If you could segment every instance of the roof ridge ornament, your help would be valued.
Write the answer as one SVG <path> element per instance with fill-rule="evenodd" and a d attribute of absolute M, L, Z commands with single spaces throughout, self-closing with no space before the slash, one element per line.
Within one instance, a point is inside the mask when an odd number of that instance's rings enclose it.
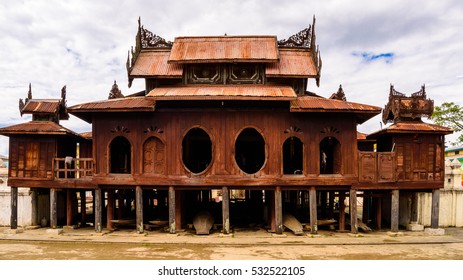
<path fill-rule="evenodd" d="M 395 90 L 393 85 L 391 83 L 390 90 L 389 101 L 384 108 L 382 117 L 385 124 L 389 122 L 397 123 L 403 121 L 420 121 L 423 116 L 429 117 L 432 115 L 434 108 L 434 101 L 427 98 L 425 90 L 425 85 L 423 85 L 419 91 L 412 93 L 409 97 L 402 93 Z"/>
<path fill-rule="evenodd" d="M 347 101 L 345 94 L 342 88 L 342 85 L 340 85 L 338 90 L 337 92 L 332 94 L 329 99 L 341 100 L 342 101 Z"/>
<path fill-rule="evenodd" d="M 115 80 L 113 85 L 109 93 L 108 99 L 124 98 L 125 96 L 123 95 L 116 82 L 116 80 Z"/>

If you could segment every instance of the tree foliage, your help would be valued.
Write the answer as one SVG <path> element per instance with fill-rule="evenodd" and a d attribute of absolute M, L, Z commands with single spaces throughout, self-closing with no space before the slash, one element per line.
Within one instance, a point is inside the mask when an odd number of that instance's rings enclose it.
<path fill-rule="evenodd" d="M 435 106 L 434 111 L 431 118 L 436 124 L 452 128 L 454 131 L 454 133 L 460 134 L 457 139 L 457 141 L 449 144 L 456 145 L 463 145 L 463 134 L 460 133 L 463 131 L 463 107 L 458 105 L 453 102 L 445 102 L 440 106 Z"/>

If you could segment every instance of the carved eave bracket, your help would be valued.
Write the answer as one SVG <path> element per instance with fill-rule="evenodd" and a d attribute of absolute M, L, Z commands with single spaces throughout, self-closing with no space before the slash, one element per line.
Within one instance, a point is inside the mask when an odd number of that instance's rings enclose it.
<path fill-rule="evenodd" d="M 420 90 L 412 94 L 408 97 L 404 94 L 399 92 L 394 89 L 393 85 L 391 85 L 390 90 L 389 101 L 383 110 L 383 121 L 385 124 L 389 122 L 396 123 L 400 121 L 421 121 L 421 118 L 424 116 L 429 118 L 432 114 L 434 109 L 434 101 L 426 98 L 425 86 L 423 85 Z"/>
<path fill-rule="evenodd" d="M 114 83 L 109 93 L 108 99 L 124 98 L 125 97 L 122 93 L 120 89 L 119 89 L 117 84 L 115 80 Z"/>
<path fill-rule="evenodd" d="M 130 73 L 138 57 L 138 56 L 142 49 L 171 49 L 173 45 L 172 41 L 167 41 L 163 38 L 159 36 L 144 28 L 141 24 L 141 20 L 139 17 L 138 22 L 138 31 L 136 37 L 136 41 L 135 50 L 132 46 L 127 58 L 126 67 L 128 75 L 128 79 L 129 81 L 128 86 L 131 87 L 133 80 L 132 76 L 130 78 Z"/>

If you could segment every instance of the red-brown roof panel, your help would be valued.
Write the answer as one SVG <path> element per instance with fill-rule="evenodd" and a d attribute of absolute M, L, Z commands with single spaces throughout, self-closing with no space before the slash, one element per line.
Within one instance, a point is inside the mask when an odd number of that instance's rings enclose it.
<path fill-rule="evenodd" d="M 140 97 L 127 97 L 125 98 L 111 99 L 100 101 L 85 103 L 77 105 L 72 106 L 68 108 L 69 112 L 73 113 L 87 111 L 85 112 L 110 111 L 154 111 L 155 106 L 155 102 L 152 98 Z"/>
<path fill-rule="evenodd" d="M 322 112 L 326 110 L 331 111 L 357 111 L 374 112 L 378 115 L 381 111 L 380 107 L 345 101 L 334 99 L 328 99 L 319 97 L 305 96 L 296 99 L 291 102 L 291 112 Z"/>
<path fill-rule="evenodd" d="M 149 92 L 147 96 L 154 97 L 158 100 L 235 100 L 286 100 L 291 100 L 296 98 L 296 94 L 292 88 L 288 86 L 276 86 L 256 85 L 218 86 L 214 85 L 208 86 L 200 85 L 202 86 L 188 86 L 166 87 L 155 88 Z"/>
<path fill-rule="evenodd" d="M 55 113 L 59 110 L 60 102 L 62 100 L 44 100 L 32 99 L 27 102 L 22 110 L 22 113 L 24 114 L 31 113 L 29 114 L 35 113 L 33 114 L 40 113 Z"/>
<path fill-rule="evenodd" d="M 439 134 L 443 135 L 450 134 L 453 132 L 450 128 L 433 124 L 426 123 L 422 122 L 398 122 L 387 127 L 381 130 L 368 135 L 367 138 L 373 138 L 378 135 L 390 133 L 416 133 L 435 134 Z"/>
<path fill-rule="evenodd" d="M 170 54 L 170 50 L 164 51 L 155 50 L 153 51 L 141 51 L 137 58 L 135 63 L 131 70 L 130 76 L 137 77 L 160 77 L 181 78 L 182 76 L 183 66 L 176 64 L 168 64 L 167 62 Z"/>
<path fill-rule="evenodd" d="M 6 127 L 0 128 L 0 135 L 23 135 L 27 134 L 36 135 L 66 135 L 79 136 L 78 134 L 54 122 L 48 121 L 30 121 L 30 122 L 14 125 Z"/>
<path fill-rule="evenodd" d="M 272 63 L 267 65 L 266 69 L 266 73 L 267 77 L 297 77 L 302 78 L 317 77 L 318 73 L 313 60 L 312 54 L 309 50 L 289 49 L 283 49 L 279 51 L 280 59 L 278 63 Z"/>
<path fill-rule="evenodd" d="M 276 36 L 218 36 L 216 37 L 179 37 L 175 39 L 168 62 L 171 63 L 193 63 L 216 62 L 277 62 L 279 57 L 278 52 Z"/>

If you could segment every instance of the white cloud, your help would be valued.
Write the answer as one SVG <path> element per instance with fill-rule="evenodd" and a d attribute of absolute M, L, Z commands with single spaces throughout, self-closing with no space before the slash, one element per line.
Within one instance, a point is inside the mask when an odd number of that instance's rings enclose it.
<path fill-rule="evenodd" d="M 233 1 L 197 0 L 183 1 L 145 0 L 131 1 L 127 0 L 109 1 L 96 0 L 78 1 L 25 0 L 0 2 L 0 33 L 2 40 L 0 47 L 0 74 L 0 95 L 4 104 L 0 122 L 1 126 L 24 122 L 28 118 L 19 116 L 18 99 L 27 97 L 28 84 L 32 83 L 33 96 L 43 98 L 58 98 L 62 85 L 67 85 L 68 105 L 105 99 L 115 79 L 125 95 L 141 90 L 144 85 L 142 81 L 135 81 L 131 89 L 127 88 L 127 77 L 125 66 L 128 51 L 135 43 L 138 16 L 147 29 L 171 41 L 177 36 L 200 35 L 233 35 L 264 34 L 277 35 L 279 39 L 286 38 L 311 24 L 313 14 L 317 19 L 316 27 L 317 41 L 321 51 L 323 63 L 321 86 L 316 88 L 314 81 L 309 81 L 309 90 L 328 97 L 341 83 L 349 101 L 364 103 L 383 107 L 387 101 L 390 83 L 394 84 L 397 90 L 408 94 L 419 90 L 422 84 L 426 84 L 428 95 L 438 104 L 445 100 L 452 100 L 462 105 L 461 93 L 463 89 L 461 66 L 463 59 L 463 30 L 463 6 L 458 0 L 430 1 L 399 1 L 336 0 L 326 1 L 307 0 Z M 377 54 L 394 53 L 394 59 L 389 63 L 378 61 L 363 63 L 361 57 L 352 57 L 353 51 Z M 72 116 L 70 121 L 62 122 L 65 126 L 77 131 L 89 130 L 90 126 Z M 359 128 L 364 133 L 379 129 L 380 118 L 376 117 Z M 4 142 L 0 142 L 0 153 L 4 153 Z"/>

